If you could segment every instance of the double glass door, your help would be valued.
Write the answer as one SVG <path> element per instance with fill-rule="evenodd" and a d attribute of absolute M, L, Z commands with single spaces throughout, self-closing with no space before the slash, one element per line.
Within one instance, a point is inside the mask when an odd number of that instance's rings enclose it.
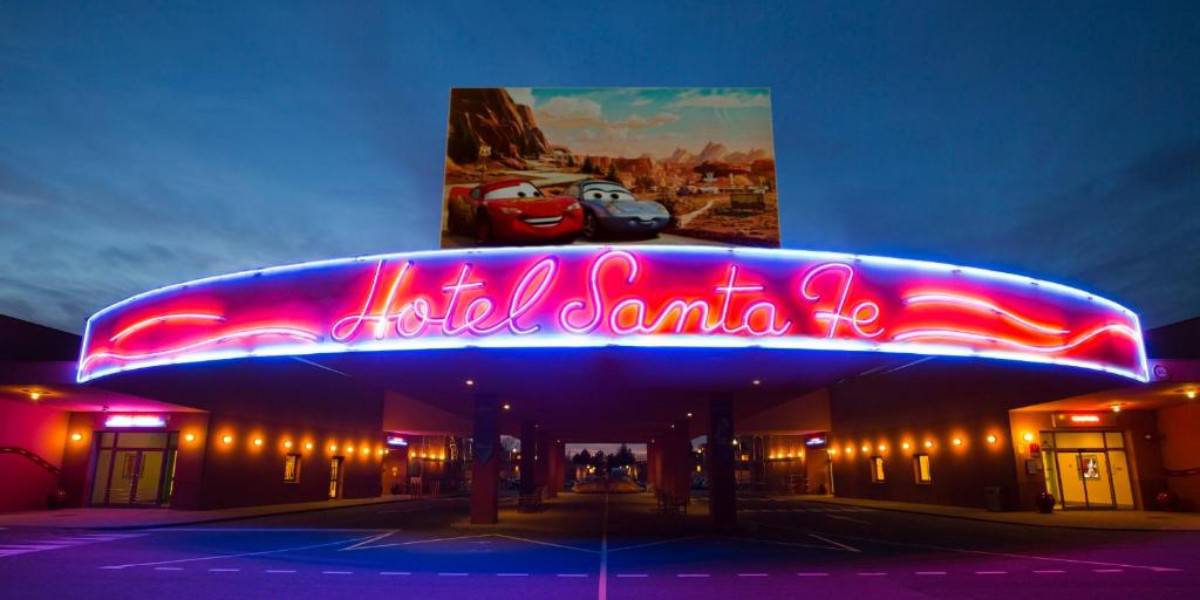
<path fill-rule="evenodd" d="M 91 497 L 91 505 L 124 506 L 158 506 L 169 502 L 174 473 L 175 451 L 173 434 L 166 433 L 122 432 L 101 432 L 100 436 Z"/>
<path fill-rule="evenodd" d="M 1047 451 L 1044 456 L 1049 491 L 1054 494 L 1062 509 L 1135 509 L 1128 462 L 1122 433 L 1111 432 L 1043 432 L 1043 439 Z"/>

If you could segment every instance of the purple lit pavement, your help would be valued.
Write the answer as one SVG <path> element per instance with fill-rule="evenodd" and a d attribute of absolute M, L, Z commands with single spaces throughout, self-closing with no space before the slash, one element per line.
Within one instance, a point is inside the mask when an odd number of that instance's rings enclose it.
<path fill-rule="evenodd" d="M 1001 524 L 794 500 L 740 500 L 738 531 L 727 535 L 710 534 L 703 500 L 694 502 L 687 517 L 657 515 L 650 495 L 563 495 L 540 514 L 519 514 L 505 507 L 498 526 L 466 526 L 466 499 L 421 500 L 172 528 L 109 531 L 13 527 L 0 530 L 0 578 L 6 598 L 158 598 L 183 594 L 190 598 L 335 598 L 618 598 L 845 597 L 910 598 L 1193 598 L 1200 582 L 1200 533 L 1102 531 Z"/>

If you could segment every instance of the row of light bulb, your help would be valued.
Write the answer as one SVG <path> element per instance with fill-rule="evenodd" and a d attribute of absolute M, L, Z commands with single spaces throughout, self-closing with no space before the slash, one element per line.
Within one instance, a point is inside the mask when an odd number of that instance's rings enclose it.
<path fill-rule="evenodd" d="M 950 444 L 954 447 L 962 447 L 967 441 L 962 437 L 957 436 L 950 439 Z M 994 445 L 999 442 L 999 437 L 994 434 L 987 434 L 984 439 L 987 444 Z M 935 446 L 934 441 L 926 439 L 922 442 L 921 446 L 926 450 L 931 449 Z M 882 454 L 888 450 L 888 444 L 879 444 L 873 449 Z M 855 447 L 847 445 L 840 452 L 846 455 L 850 455 L 854 453 Z M 863 454 L 871 452 L 872 446 L 868 444 L 863 444 L 860 449 Z M 901 443 L 900 447 L 903 451 L 912 449 L 912 444 L 906 441 Z M 1033 434 L 1029 433 L 1025 433 L 1022 438 L 1027 442 L 1032 442 L 1034 438 Z M 838 448 L 834 447 L 830 447 L 828 451 L 830 456 L 835 456 L 839 454 Z"/>

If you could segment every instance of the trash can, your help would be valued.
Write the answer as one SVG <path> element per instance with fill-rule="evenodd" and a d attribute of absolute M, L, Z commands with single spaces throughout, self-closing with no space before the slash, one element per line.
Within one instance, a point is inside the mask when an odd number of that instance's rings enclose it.
<path fill-rule="evenodd" d="M 1006 510 L 1004 492 L 1002 486 L 988 486 L 984 488 L 985 500 L 985 506 L 988 511 L 995 512 L 1001 512 Z"/>

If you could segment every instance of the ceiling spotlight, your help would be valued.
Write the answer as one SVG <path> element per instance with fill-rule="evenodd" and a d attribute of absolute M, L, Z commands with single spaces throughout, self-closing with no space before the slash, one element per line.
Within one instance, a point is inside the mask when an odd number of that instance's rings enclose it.
<path fill-rule="evenodd" d="M 475 382 L 473 379 L 466 379 L 465 381 L 465 385 L 469 387 L 474 386 Z"/>
<path fill-rule="evenodd" d="M 691 412 L 687 412 L 686 414 L 687 418 L 691 418 L 693 417 L 693 413 Z"/>
<path fill-rule="evenodd" d="M 994 444 L 997 442 L 998 437 L 992 434 L 990 434 L 986 436 L 986 438 L 987 443 Z"/>
<path fill-rule="evenodd" d="M 502 409 L 506 411 L 512 410 L 511 409 L 511 404 L 507 403 L 505 403 L 502 405 Z"/>
<path fill-rule="evenodd" d="M 1189 399 L 1196 399 L 1197 395 L 1197 391 L 1194 389 L 1190 389 L 1185 392 L 1186 397 Z"/>
<path fill-rule="evenodd" d="M 752 385 L 757 386 L 761 385 L 761 380 L 759 379 L 755 379 L 753 380 L 752 381 Z"/>
<path fill-rule="evenodd" d="M 32 401 L 38 401 L 42 397 L 42 393 L 38 391 L 30 391 L 29 396 Z"/>

